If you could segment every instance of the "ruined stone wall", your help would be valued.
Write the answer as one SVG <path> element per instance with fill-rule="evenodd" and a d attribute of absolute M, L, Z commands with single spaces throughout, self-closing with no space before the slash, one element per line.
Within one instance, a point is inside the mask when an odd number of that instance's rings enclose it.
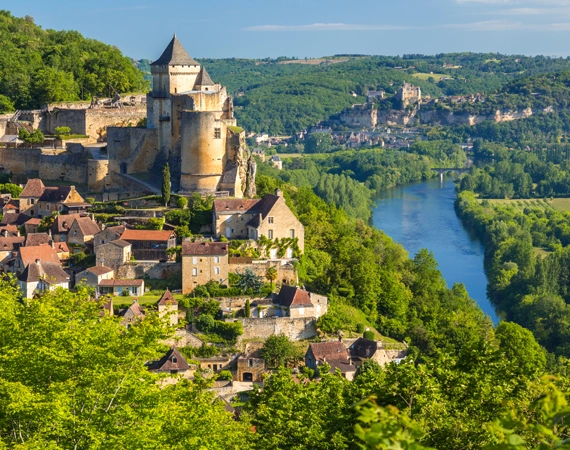
<path fill-rule="evenodd" d="M 137 262 L 133 263 L 128 263 L 118 268 L 116 279 L 133 279 L 147 277 L 153 279 L 166 279 L 170 276 L 180 272 L 181 270 L 181 263 L 172 263 L 168 262 L 164 263 L 154 262 Z"/>
<path fill-rule="evenodd" d="M 272 317 L 268 318 L 247 318 L 233 319 L 231 321 L 238 320 L 243 324 L 244 333 L 239 339 L 247 339 L 263 337 L 267 337 L 273 334 L 284 334 L 292 340 L 308 339 L 317 335 L 316 327 L 314 318 L 300 318 L 278 317 Z"/>
<path fill-rule="evenodd" d="M 109 160 L 96 160 L 90 159 L 87 163 L 87 167 L 88 177 L 87 182 L 89 191 L 96 192 L 100 192 L 104 190 L 106 186 L 106 182 L 109 169 Z"/>
<path fill-rule="evenodd" d="M 38 173 L 40 169 L 41 149 L 33 148 L 0 148 L 0 165 L 4 167 L 8 171 L 18 174 L 25 174 Z"/>
<path fill-rule="evenodd" d="M 42 154 L 40 158 L 39 171 L 39 178 L 46 180 L 60 180 L 84 185 L 87 184 L 88 177 L 87 152 L 78 153 L 72 152 L 66 152 L 56 155 Z"/>
<path fill-rule="evenodd" d="M 125 163 L 127 168 L 127 173 L 137 173 L 148 172 L 152 167 L 155 161 L 158 151 L 157 129 L 150 129 L 138 127 L 109 127 L 107 130 L 107 135 L 109 162 L 109 168 L 110 172 L 121 173 L 120 164 Z"/>

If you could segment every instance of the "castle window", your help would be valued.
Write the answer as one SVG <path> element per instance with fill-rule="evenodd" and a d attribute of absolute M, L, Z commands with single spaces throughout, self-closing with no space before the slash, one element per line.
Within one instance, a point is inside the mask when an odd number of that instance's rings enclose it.
<path fill-rule="evenodd" d="M 214 138 L 216 139 L 220 139 L 221 137 L 221 128 L 215 128 L 214 131 Z"/>

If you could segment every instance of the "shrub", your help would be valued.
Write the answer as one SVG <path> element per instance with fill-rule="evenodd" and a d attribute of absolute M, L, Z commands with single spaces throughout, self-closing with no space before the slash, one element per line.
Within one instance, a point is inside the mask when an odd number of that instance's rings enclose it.
<path fill-rule="evenodd" d="M 196 325 L 200 331 L 205 332 L 203 333 L 208 333 L 213 330 L 216 324 L 213 316 L 209 314 L 203 314 L 198 317 L 196 321 Z"/>
<path fill-rule="evenodd" d="M 86 202 L 90 204 L 94 204 L 95 200 L 95 198 L 89 197 L 85 199 Z"/>
<path fill-rule="evenodd" d="M 220 380 L 226 380 L 231 381 L 233 378 L 231 371 L 227 370 L 223 370 L 217 375 L 217 379 Z"/>
<path fill-rule="evenodd" d="M 188 201 L 185 197 L 180 196 L 176 199 L 176 203 L 177 207 L 182 209 L 183 208 L 187 205 Z"/>
<path fill-rule="evenodd" d="M 375 335 L 373 331 L 366 330 L 368 331 L 364 331 L 363 336 L 366 339 L 374 341 L 375 339 Z"/>

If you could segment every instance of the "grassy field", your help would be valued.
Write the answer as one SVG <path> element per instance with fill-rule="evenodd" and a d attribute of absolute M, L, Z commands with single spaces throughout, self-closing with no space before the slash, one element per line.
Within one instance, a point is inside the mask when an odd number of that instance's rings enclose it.
<path fill-rule="evenodd" d="M 530 208 L 553 209 L 563 212 L 570 211 L 570 198 L 556 198 L 552 199 L 487 199 L 488 202 L 494 205 L 506 205 L 514 207 L 517 211 L 524 212 L 524 208 Z M 479 199 L 480 203 L 485 199 Z"/>
<path fill-rule="evenodd" d="M 443 74 L 439 74 L 433 73 L 435 74 L 423 73 L 415 73 L 411 75 L 415 78 L 426 81 L 430 77 L 434 79 L 436 83 L 437 82 L 442 78 L 447 77 L 450 75 Z"/>
<path fill-rule="evenodd" d="M 157 303 L 161 296 L 159 295 L 145 295 L 143 296 L 117 296 L 113 297 L 113 305 L 116 307 L 127 307 L 131 305 L 134 298 L 138 298 L 139 304 L 144 305 L 152 305 Z M 181 294 L 173 294 L 174 298 L 178 301 L 185 297 Z"/>
<path fill-rule="evenodd" d="M 338 58 L 321 58 L 307 59 L 289 60 L 281 61 L 277 64 L 294 64 L 315 65 L 319 65 L 323 63 L 328 62 L 329 64 L 333 64 L 346 62 L 350 59 L 345 57 Z"/>

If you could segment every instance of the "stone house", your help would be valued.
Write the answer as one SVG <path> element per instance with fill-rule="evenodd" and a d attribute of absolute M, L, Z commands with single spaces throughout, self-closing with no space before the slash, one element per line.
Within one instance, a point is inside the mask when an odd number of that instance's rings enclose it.
<path fill-rule="evenodd" d="M 97 290 L 102 280 L 108 280 L 114 278 L 114 273 L 113 269 L 103 266 L 94 266 L 76 274 L 75 275 L 75 286 L 80 284 L 89 286 L 94 288 L 98 296 L 101 293 Z"/>
<path fill-rule="evenodd" d="M 209 370 L 213 372 L 213 373 L 217 373 L 223 370 L 231 370 L 231 358 L 226 356 L 214 356 L 216 357 L 202 358 L 196 358 L 199 362 L 200 368 L 203 370 Z"/>
<path fill-rule="evenodd" d="M 120 225 L 116 226 L 107 227 L 95 235 L 93 243 L 94 248 L 112 241 L 119 239 L 125 230 L 125 226 Z"/>
<path fill-rule="evenodd" d="M 19 226 L 23 225 L 31 218 L 29 215 L 21 213 L 7 213 L 3 215 L 1 220 L 0 225 L 12 225 Z"/>
<path fill-rule="evenodd" d="M 59 264 L 49 263 L 42 263 L 39 258 L 35 262 L 29 263 L 18 278 L 20 288 L 25 298 L 32 298 L 34 293 L 52 290 L 58 287 L 69 289 L 69 284 L 70 276 L 63 270 Z"/>
<path fill-rule="evenodd" d="M 19 203 L 17 200 L 11 199 L 3 205 L 2 210 L 2 214 L 8 214 L 12 213 L 15 214 L 20 212 L 19 209 Z"/>
<path fill-rule="evenodd" d="M 86 246 L 91 245 L 95 235 L 101 231 L 99 225 L 89 217 L 79 217 L 74 220 L 69 230 L 67 238 L 67 245 L 73 245 Z"/>
<path fill-rule="evenodd" d="M 140 279 L 131 280 L 101 279 L 98 284 L 97 288 L 99 295 L 107 295 L 122 296 L 126 295 L 131 296 L 138 296 L 144 294 L 144 280 Z"/>
<path fill-rule="evenodd" d="M 72 225 L 75 220 L 81 218 L 81 215 L 77 214 L 68 214 L 66 215 L 57 215 L 49 231 L 50 231 L 55 242 L 66 242 L 68 238 L 69 231 Z"/>
<path fill-rule="evenodd" d="M 279 170 L 282 170 L 283 166 L 283 163 L 279 155 L 273 155 L 269 160 L 269 162 L 271 165 Z"/>
<path fill-rule="evenodd" d="M 273 298 L 261 299 L 254 300 L 251 305 L 252 308 L 251 313 L 253 318 L 276 317 L 305 318 L 318 318 L 325 314 L 328 310 L 328 297 L 312 293 L 297 287 L 287 285 L 283 285 L 280 290 L 279 294 Z"/>
<path fill-rule="evenodd" d="M 223 242 L 190 242 L 184 241 L 182 244 L 182 293 L 187 294 L 193 291 L 196 286 L 206 284 L 208 281 L 213 280 L 223 283 L 227 283 L 228 277 L 228 244 Z"/>
<path fill-rule="evenodd" d="M 134 299 L 132 304 L 127 308 L 120 310 L 118 316 L 122 317 L 121 324 L 129 328 L 133 324 L 139 321 L 144 319 L 144 313 L 139 303 L 138 304 L 138 299 Z"/>
<path fill-rule="evenodd" d="M 315 375 L 319 377 L 319 370 L 325 363 L 329 365 L 331 373 L 334 373 L 338 368 L 345 379 L 352 380 L 356 371 L 356 367 L 352 363 L 348 352 L 342 341 L 311 343 L 305 355 L 305 365 L 315 371 Z"/>
<path fill-rule="evenodd" d="M 20 246 L 15 260 L 14 269 L 18 274 L 21 274 L 29 264 L 39 261 L 42 265 L 46 266 L 49 264 L 54 264 L 61 267 L 61 262 L 57 252 L 53 247 L 47 244 L 43 244 L 43 245 L 27 247 L 28 246 Z"/>
<path fill-rule="evenodd" d="M 171 347 L 170 349 L 160 360 L 152 362 L 147 365 L 149 371 L 160 373 L 165 373 L 187 375 L 189 370 L 189 366 L 186 360 L 176 347 Z"/>
<path fill-rule="evenodd" d="M 120 239 L 117 239 L 95 247 L 96 261 L 96 265 L 109 267 L 115 271 L 116 271 L 123 265 L 131 260 L 132 250 L 132 246 L 130 243 Z"/>
<path fill-rule="evenodd" d="M 170 321 L 170 325 L 174 326 L 178 325 L 179 320 L 178 313 L 178 303 L 168 288 L 161 297 L 157 303 L 157 307 L 159 316 L 161 318 L 168 316 Z"/>
<path fill-rule="evenodd" d="M 14 225 L 0 225 L 0 236 L 4 237 L 8 237 L 12 236 L 13 237 L 20 236 L 20 232 L 18 227 Z"/>
<path fill-rule="evenodd" d="M 10 267 L 13 262 L 19 248 L 24 245 L 25 237 L 23 236 L 0 236 L 0 266 L 5 272 L 10 271 Z"/>
<path fill-rule="evenodd" d="M 405 358 L 407 353 L 406 349 L 387 349 L 382 342 L 369 340 L 361 337 L 351 344 L 348 350 L 352 361 L 355 367 L 359 367 L 364 361 L 370 359 L 376 361 L 379 365 L 383 366 L 393 361 L 398 362 Z"/>
<path fill-rule="evenodd" d="M 229 239 L 252 239 L 257 242 L 262 236 L 272 241 L 283 239 L 295 240 L 300 253 L 304 252 L 304 227 L 288 207 L 281 190 L 277 189 L 275 194 L 268 194 L 259 200 L 222 199 L 214 201 L 213 212 L 213 220 L 215 234 L 219 237 L 224 236 Z M 282 249 L 284 258 L 289 259 L 294 256 L 294 245 L 289 245 L 286 249 Z M 276 259 L 279 255 L 279 249 L 275 247 L 268 250 L 269 259 Z"/>
<path fill-rule="evenodd" d="M 262 382 L 266 369 L 265 360 L 258 355 L 258 352 L 247 355 L 241 355 L 237 361 L 237 366 L 236 381 L 245 382 Z"/>
<path fill-rule="evenodd" d="M 36 218 L 32 218 L 25 222 L 24 227 L 26 234 L 32 233 L 36 233 L 38 232 L 38 228 L 41 222 L 41 219 Z"/>
<path fill-rule="evenodd" d="M 128 242 L 132 245 L 132 253 L 135 259 L 140 261 L 144 260 L 159 261 L 173 259 L 166 252 L 167 249 L 176 246 L 176 235 L 173 231 L 165 230 L 142 230 L 126 229 L 121 236 L 121 240 Z"/>
<path fill-rule="evenodd" d="M 53 187 L 51 186 L 45 187 L 41 179 L 29 179 L 20 196 L 20 212 L 31 216 L 40 218 L 48 216 L 55 212 L 63 212 L 76 213 L 85 212 L 91 205 L 85 202 L 74 186 L 65 186 Z"/>

